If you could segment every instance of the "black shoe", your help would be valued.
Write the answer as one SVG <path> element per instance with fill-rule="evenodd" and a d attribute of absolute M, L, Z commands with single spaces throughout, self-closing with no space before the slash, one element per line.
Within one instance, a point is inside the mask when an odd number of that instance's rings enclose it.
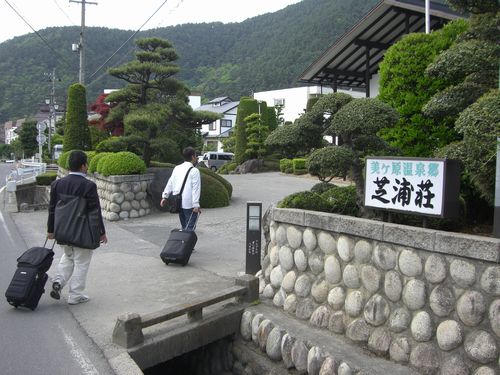
<path fill-rule="evenodd" d="M 59 300 L 60 298 L 60 292 L 62 288 L 61 287 L 60 283 L 56 282 L 55 281 L 52 285 L 52 291 L 50 292 L 50 296 L 54 299 Z"/>

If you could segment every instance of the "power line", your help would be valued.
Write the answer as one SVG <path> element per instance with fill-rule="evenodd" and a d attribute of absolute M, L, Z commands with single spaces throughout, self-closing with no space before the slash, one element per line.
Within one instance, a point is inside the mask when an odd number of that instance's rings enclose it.
<path fill-rule="evenodd" d="M 62 9 L 57 0 L 53 0 L 53 1 L 58 8 L 64 15 L 67 19 L 73 26 L 77 26 L 64 10 Z"/>
<path fill-rule="evenodd" d="M 33 31 L 47 46 L 51 50 L 57 55 L 70 67 L 72 67 L 72 64 L 61 55 L 58 51 L 54 49 L 44 37 L 30 25 L 24 17 L 10 4 L 8 0 L 4 0 L 7 5 L 17 14 L 28 27 L 33 30 Z"/>
<path fill-rule="evenodd" d="M 100 71 L 117 53 L 142 29 L 157 12 L 166 4 L 168 0 L 165 0 L 157 9 L 140 27 L 111 55 L 94 73 L 90 75 L 89 79 L 90 79 Z"/>

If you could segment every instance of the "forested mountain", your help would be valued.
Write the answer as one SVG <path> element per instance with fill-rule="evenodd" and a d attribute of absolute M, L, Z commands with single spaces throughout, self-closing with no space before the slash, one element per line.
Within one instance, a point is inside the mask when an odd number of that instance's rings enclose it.
<path fill-rule="evenodd" d="M 218 23 L 188 24 L 150 30 L 138 33 L 135 38 L 154 36 L 169 39 L 180 56 L 181 73 L 179 77 L 194 91 L 202 93 L 203 98 L 229 95 L 236 100 L 243 95 L 250 95 L 254 92 L 296 86 L 298 76 L 329 46 L 372 8 L 379 0 L 305 0 L 281 10 L 251 18 L 239 23 Z M 51 90 L 46 74 L 55 66 L 58 79 L 56 86 L 56 100 L 64 103 L 68 86 L 78 80 L 79 58 L 77 53 L 71 52 L 71 44 L 79 41 L 80 27 L 51 27 L 38 32 L 47 41 L 48 45 L 34 33 L 14 38 L 0 44 L 0 122 L 34 114 Z M 92 27 L 87 27 L 86 32 L 87 51 L 86 58 L 86 81 L 89 104 L 105 89 L 120 87 L 123 83 L 106 74 L 106 68 L 117 66 L 132 58 L 134 45 L 131 41 L 98 71 L 107 59 L 132 35 L 133 31 Z"/>

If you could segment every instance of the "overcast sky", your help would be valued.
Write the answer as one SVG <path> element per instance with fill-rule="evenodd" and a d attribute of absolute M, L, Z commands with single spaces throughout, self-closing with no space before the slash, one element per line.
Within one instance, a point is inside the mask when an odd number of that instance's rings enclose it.
<path fill-rule="evenodd" d="M 239 22 L 251 17 L 279 10 L 289 5 L 297 3 L 302 0 L 167 0 L 163 6 L 145 26 L 142 30 L 187 23 L 216 22 Z M 72 2 L 68 0 L 0 0 L 0 42 L 34 31 L 16 14 L 9 4 L 22 16 L 33 29 L 38 30 L 53 26 L 79 26 L 81 22 L 81 4 Z M 129 30 L 137 30 L 166 0 L 86 0 L 98 5 L 86 5 L 86 26 L 99 26 Z"/>

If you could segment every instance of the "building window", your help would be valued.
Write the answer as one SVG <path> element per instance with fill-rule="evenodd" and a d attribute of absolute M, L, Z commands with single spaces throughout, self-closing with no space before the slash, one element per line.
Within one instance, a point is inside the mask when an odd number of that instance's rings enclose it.
<path fill-rule="evenodd" d="M 227 127 L 231 128 L 232 126 L 232 120 L 224 119 L 222 119 L 221 122 L 221 127 Z"/>
<path fill-rule="evenodd" d="M 217 123 L 213 122 L 209 124 L 209 131 L 213 131 L 216 130 L 216 124 Z"/>
<path fill-rule="evenodd" d="M 284 98 L 280 98 L 276 99 L 275 97 L 274 102 L 274 106 L 284 106 L 285 104 L 285 100 Z"/>

